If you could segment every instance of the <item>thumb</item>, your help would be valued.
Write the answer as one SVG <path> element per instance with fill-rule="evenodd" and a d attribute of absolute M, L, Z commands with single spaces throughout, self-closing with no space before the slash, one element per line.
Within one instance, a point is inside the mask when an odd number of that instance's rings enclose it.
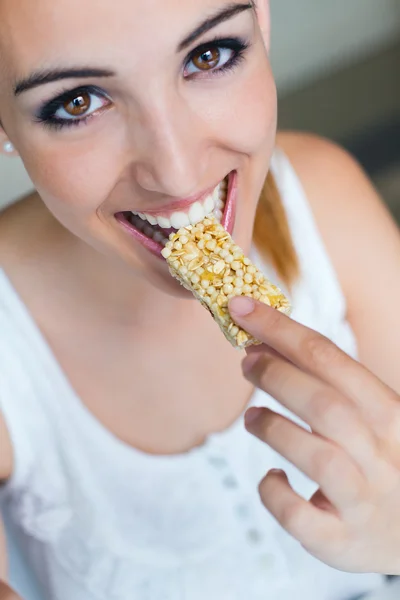
<path fill-rule="evenodd" d="M 229 311 L 232 318 L 238 325 L 257 339 L 264 344 L 269 345 L 272 329 L 277 329 L 286 322 L 287 317 L 276 309 L 254 300 L 248 297 L 242 296 L 238 296 L 231 299 L 229 303 Z"/>

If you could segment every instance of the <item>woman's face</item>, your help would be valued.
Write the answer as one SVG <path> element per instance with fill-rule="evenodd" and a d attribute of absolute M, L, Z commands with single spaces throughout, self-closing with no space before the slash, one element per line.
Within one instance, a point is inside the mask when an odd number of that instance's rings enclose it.
<path fill-rule="evenodd" d="M 130 265 L 134 272 L 158 285 L 168 286 L 170 279 L 165 263 L 157 254 L 157 241 L 145 243 L 157 231 L 198 219 L 200 215 L 198 201 L 206 212 L 210 209 L 212 192 L 228 175 L 235 186 L 228 200 L 232 216 L 227 224 L 239 245 L 249 248 L 257 202 L 267 171 L 274 143 L 276 124 L 276 93 L 267 55 L 269 22 L 268 0 L 258 0 L 257 9 L 245 0 L 106 0 L 0 0 L 0 119 L 5 131 L 16 147 L 43 201 L 65 228 L 98 250 L 121 258 Z M 140 217 L 132 217 L 130 213 L 145 213 L 152 224 L 140 239 Z"/>

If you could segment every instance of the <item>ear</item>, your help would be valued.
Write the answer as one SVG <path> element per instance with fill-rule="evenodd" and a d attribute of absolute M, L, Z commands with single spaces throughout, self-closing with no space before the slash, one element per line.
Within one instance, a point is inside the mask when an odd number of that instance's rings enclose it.
<path fill-rule="evenodd" d="M 268 54 L 270 50 L 271 40 L 271 25 L 270 8 L 270 4 L 269 0 L 253 0 L 253 4 L 254 4 L 258 21 L 261 31 L 265 46 Z"/>

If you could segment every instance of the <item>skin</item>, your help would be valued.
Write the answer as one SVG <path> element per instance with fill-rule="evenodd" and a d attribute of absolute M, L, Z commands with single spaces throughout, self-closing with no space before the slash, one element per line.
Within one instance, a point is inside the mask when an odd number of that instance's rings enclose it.
<path fill-rule="evenodd" d="M 269 393 L 309 425 L 311 432 L 266 408 L 252 408 L 246 412 L 246 424 L 249 431 L 273 448 L 319 485 L 319 489 L 308 502 L 293 491 L 285 472 L 273 470 L 266 475 L 259 488 L 264 505 L 288 532 L 300 542 L 307 551 L 336 569 L 352 572 L 372 572 L 400 575 L 400 522 L 398 516 L 400 497 L 400 396 L 365 368 L 340 350 L 326 338 L 271 309 L 247 299 L 236 298 L 231 302 L 230 310 L 236 321 L 265 344 L 251 349 L 243 364 L 244 375 L 257 386 Z"/>
<path fill-rule="evenodd" d="M 73 0 L 41 1 L 3 0 L 0 6 L 0 54 L 2 58 L 0 94 L 1 142 L 10 138 L 21 156 L 38 192 L 5 212 L 0 219 L 0 253 L 2 265 L 44 335 L 68 379 L 82 401 L 104 426 L 126 443 L 153 454 L 181 453 L 203 442 L 211 432 L 223 430 L 242 414 L 254 389 L 254 378 L 244 379 L 240 366 L 241 356 L 230 348 L 205 311 L 171 280 L 164 266 L 122 231 L 113 218 L 119 210 L 146 211 L 212 187 L 234 168 L 239 172 L 238 213 L 233 237 L 248 251 L 257 202 L 275 143 L 276 119 L 276 93 L 268 61 L 269 21 L 267 0 L 259 1 L 257 13 L 246 11 L 202 37 L 193 47 L 216 36 L 246 35 L 253 43 L 245 61 L 234 71 L 210 80 L 189 81 L 182 77 L 182 67 L 188 51 L 175 54 L 180 40 L 209 14 L 225 4 L 220 0 L 199 1 L 153 0 L 147 3 L 118 0 L 118 12 L 107 0 L 83 3 Z M 333 260 L 349 304 L 349 317 L 360 343 L 360 354 L 365 366 L 398 391 L 400 382 L 394 363 L 399 315 L 383 311 L 371 292 L 370 264 L 395 306 L 400 302 L 398 232 L 363 174 L 349 157 L 328 143 L 305 136 L 287 134 L 277 140 L 290 157 L 303 182 L 325 242 Z M 85 126 L 56 133 L 31 120 L 40 102 L 84 82 L 77 80 L 49 84 L 13 98 L 12 83 L 41 67 L 83 64 L 111 68 L 117 74 L 108 80 L 90 80 L 105 89 L 113 99 L 112 106 Z M 0 479 L 9 477 L 13 469 L 12 446 L 0 416 L 0 439 L 4 439 L 0 464 Z M 284 325 L 296 335 L 300 326 L 288 322 Z M 348 377 L 348 368 L 341 369 L 340 378 Z M 312 387 L 309 381 L 304 383 L 304 394 Z M 273 487 L 279 496 L 279 479 Z M 376 242 L 371 250 L 371 231 Z M 208 373 L 200 382 L 198 373 Z M 289 443 L 291 431 L 283 437 Z M 265 316 L 258 315 L 262 327 Z"/>
<path fill-rule="evenodd" d="M 259 23 L 267 33 L 267 4 L 261 5 L 257 20 L 253 11 L 243 13 L 204 36 L 191 49 L 215 36 L 240 35 L 252 40 L 252 50 L 242 68 L 221 77 L 188 81 L 181 74 L 188 52 L 176 54 L 176 46 L 196 25 L 225 4 L 219 0 L 200 5 L 195 1 L 187 3 L 183 11 L 178 1 L 160 9 L 160 3 L 120 2 L 120 12 L 107 2 L 74 10 L 70 2 L 58 2 L 56 22 L 47 27 L 54 2 L 43 0 L 35 9 L 27 2 L 17 11 L 14 2 L 1 3 L 5 35 L 2 40 L 7 66 L 1 108 L 3 126 L 24 161 L 45 206 L 34 198 L 24 207 L 6 214 L 2 229 L 8 238 L 6 271 L 38 322 L 75 390 L 100 421 L 126 442 L 153 453 L 181 452 L 202 442 L 212 428 L 225 429 L 243 409 L 251 393 L 251 386 L 242 380 L 239 368 L 240 357 L 227 346 L 208 316 L 170 276 L 164 263 L 153 257 L 122 230 L 113 217 L 118 210 L 151 210 L 216 185 L 232 169 L 240 171 L 236 239 L 248 248 L 257 199 L 263 183 L 274 144 L 276 124 L 276 93 L 266 53 L 267 38 L 262 35 Z M 60 83 L 40 87 L 15 100 L 11 98 L 12 82 L 46 65 L 50 57 L 62 55 L 62 65 L 91 64 L 116 70 L 118 76 L 99 82 L 115 100 L 113 107 L 87 125 L 68 132 L 50 132 L 31 120 L 37 105 L 60 91 Z M 211 340 L 224 366 L 234 369 L 232 408 L 222 392 L 225 378 L 212 353 L 204 352 Z M 189 403 L 168 384 L 178 365 L 182 366 L 181 385 L 193 390 Z M 210 376 L 202 386 L 195 386 L 199 363 Z M 203 407 L 204 395 L 221 396 L 216 405 Z M 20 258 L 27 253 L 41 269 L 32 269 Z M 133 364 L 139 375 L 135 376 L 135 391 L 140 398 L 132 400 Z M 231 128 L 238 112 L 244 116 L 240 128 Z M 166 10 L 174 25 L 164 31 Z M 163 390 L 152 376 L 156 364 Z M 117 395 L 119 407 L 110 406 L 109 397 Z M 59 290 L 56 304 L 47 290 Z M 107 373 L 106 382 L 99 382 L 98 371 Z M 54 33 L 53 38 L 41 33 L 49 28 Z M 81 81 L 66 82 L 72 90 Z M 200 341 L 196 348 L 191 342 L 193 336 Z M 80 25 L 76 27 L 76 13 L 80 13 Z M 22 229 L 21 218 L 30 224 Z M 84 362 L 86 366 L 84 375 L 79 366 Z M 163 42 L 155 44 L 162 31 Z M 135 50 L 126 55 L 135 40 Z M 236 101 L 226 102 L 228 93 Z M 17 266 L 23 261 L 26 269 Z"/>

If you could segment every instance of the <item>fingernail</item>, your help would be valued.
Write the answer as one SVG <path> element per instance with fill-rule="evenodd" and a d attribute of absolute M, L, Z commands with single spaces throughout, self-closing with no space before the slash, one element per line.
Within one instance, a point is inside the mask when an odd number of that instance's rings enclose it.
<path fill-rule="evenodd" d="M 254 301 L 250 298 L 243 296 L 239 296 L 232 298 L 229 304 L 229 309 L 232 316 L 236 316 L 241 317 L 246 316 L 250 314 L 254 311 L 255 307 Z"/>
<path fill-rule="evenodd" d="M 259 417 L 263 413 L 264 409 L 262 408 L 257 407 L 253 407 L 249 409 L 248 409 L 245 415 L 245 423 L 246 427 L 247 427 L 254 423 Z"/>
<path fill-rule="evenodd" d="M 274 468 L 269 471 L 269 474 L 281 475 L 285 473 L 284 472 L 282 469 L 278 469 Z"/>

